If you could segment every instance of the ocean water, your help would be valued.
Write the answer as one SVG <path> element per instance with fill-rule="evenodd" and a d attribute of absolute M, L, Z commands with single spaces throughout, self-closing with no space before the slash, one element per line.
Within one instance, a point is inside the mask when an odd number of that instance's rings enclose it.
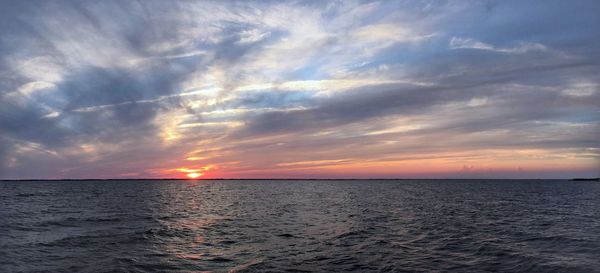
<path fill-rule="evenodd" d="M 62 181 L 0 182 L 0 272 L 343 272 L 411 272 L 415 271 L 494 272 L 600 272 L 600 183 L 551 180 L 364 180 L 340 181 L 226 180 L 220 181 Z"/>

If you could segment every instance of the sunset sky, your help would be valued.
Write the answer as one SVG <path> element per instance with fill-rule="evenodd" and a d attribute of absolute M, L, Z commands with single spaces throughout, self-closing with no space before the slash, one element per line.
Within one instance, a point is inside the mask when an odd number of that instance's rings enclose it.
<path fill-rule="evenodd" d="M 562 178 L 600 176 L 600 1 L 243 1 L 0 1 L 0 179 L 51 178 L 397 178 Z"/>

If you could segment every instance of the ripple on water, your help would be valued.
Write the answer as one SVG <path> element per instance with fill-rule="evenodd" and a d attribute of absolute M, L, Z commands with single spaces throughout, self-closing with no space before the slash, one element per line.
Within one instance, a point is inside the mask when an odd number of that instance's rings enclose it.
<path fill-rule="evenodd" d="M 338 272 L 464 271 L 595 272 L 600 266 L 600 183 L 575 183 L 563 181 L 368 181 L 158 181 L 138 182 L 130 181 L 0 182 L 2 197 L 0 202 L 0 272 L 55 271 L 120 272 Z"/>

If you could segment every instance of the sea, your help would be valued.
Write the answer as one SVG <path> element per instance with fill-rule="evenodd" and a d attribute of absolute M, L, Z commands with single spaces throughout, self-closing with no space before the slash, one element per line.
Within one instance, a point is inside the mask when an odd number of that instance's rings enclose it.
<path fill-rule="evenodd" d="M 196 180 L 123 180 L 81 181 L 0 181 L 0 272 L 600 272 L 600 182 L 555 180 Z"/>

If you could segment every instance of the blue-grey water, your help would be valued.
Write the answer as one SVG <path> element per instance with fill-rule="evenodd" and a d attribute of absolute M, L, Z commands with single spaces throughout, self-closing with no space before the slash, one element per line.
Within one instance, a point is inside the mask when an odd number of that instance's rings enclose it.
<path fill-rule="evenodd" d="M 280 180 L 244 181 L 0 181 L 0 272 L 325 272 L 402 272 L 406 271 L 507 272 L 600 272 L 600 183 L 550 180 L 420 180 L 284 181 Z"/>

